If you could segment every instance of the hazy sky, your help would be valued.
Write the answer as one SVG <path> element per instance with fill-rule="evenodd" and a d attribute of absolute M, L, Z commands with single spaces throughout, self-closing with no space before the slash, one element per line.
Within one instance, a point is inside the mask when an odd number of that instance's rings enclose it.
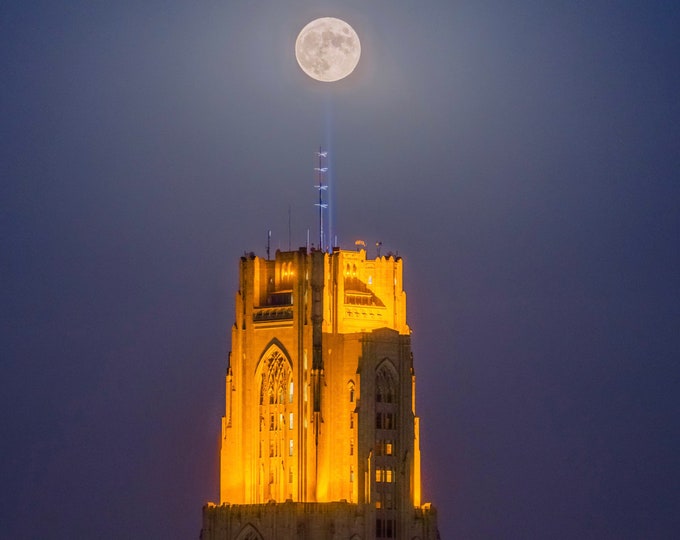
<path fill-rule="evenodd" d="M 305 243 L 307 229 L 315 229 L 314 151 L 322 144 L 330 149 L 335 225 L 340 245 L 350 249 L 358 238 L 403 255 L 416 367 L 426 498 L 439 507 L 442 539 L 613 539 L 670 538 L 680 530 L 680 396 L 680 4 L 676 1 L 249 1 L 5 1 L 0 9 L 0 301 L 2 320 L 0 399 L 0 538 L 198 538 L 203 502 L 218 498 L 218 439 L 239 255 L 248 250 L 264 255 L 268 228 L 275 248 L 287 249 L 289 207 L 293 249 Z M 362 41 L 362 60 L 352 77 L 332 85 L 313 82 L 297 67 L 292 48 L 298 31 L 315 16 L 339 16 L 354 26 Z"/>

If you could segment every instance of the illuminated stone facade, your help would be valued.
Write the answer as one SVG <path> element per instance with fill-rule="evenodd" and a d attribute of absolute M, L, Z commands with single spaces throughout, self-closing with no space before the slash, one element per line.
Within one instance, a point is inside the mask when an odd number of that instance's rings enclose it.
<path fill-rule="evenodd" d="M 226 413 L 221 422 L 220 506 L 209 504 L 204 509 L 202 540 L 253 539 L 358 539 L 389 538 L 431 540 L 438 538 L 435 509 L 421 503 L 419 420 L 415 413 L 415 379 L 402 278 L 402 260 L 391 256 L 368 260 L 365 251 L 308 252 L 305 248 L 292 252 L 277 252 L 274 261 L 251 256 L 241 258 L 239 288 L 236 298 L 236 321 L 232 329 L 232 349 L 226 381 Z"/>

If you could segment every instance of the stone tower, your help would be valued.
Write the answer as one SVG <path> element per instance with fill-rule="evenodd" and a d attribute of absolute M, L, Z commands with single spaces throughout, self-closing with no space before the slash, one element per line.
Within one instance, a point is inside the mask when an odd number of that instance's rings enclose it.
<path fill-rule="evenodd" d="M 402 259 L 390 256 L 367 260 L 365 251 L 346 251 L 335 248 L 332 253 L 304 249 L 277 253 L 273 261 L 251 255 L 241 258 L 232 347 L 226 379 L 226 411 L 222 421 L 220 472 L 220 505 L 209 504 L 204 507 L 202 540 L 289 539 L 306 538 L 310 540 L 394 538 L 428 540 L 438 538 L 435 509 L 421 502 L 419 423 L 415 408 L 415 379 L 402 278 Z"/>

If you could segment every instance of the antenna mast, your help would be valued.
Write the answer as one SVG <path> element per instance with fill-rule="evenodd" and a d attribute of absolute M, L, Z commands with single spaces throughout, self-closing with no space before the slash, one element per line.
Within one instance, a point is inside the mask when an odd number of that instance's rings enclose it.
<path fill-rule="evenodd" d="M 321 251 L 325 251 L 324 235 L 324 224 L 323 210 L 328 208 L 328 203 L 324 200 L 323 193 L 327 192 L 328 186 L 324 181 L 325 174 L 328 170 L 327 164 L 326 164 L 328 152 L 319 147 L 319 151 L 317 152 L 318 162 L 318 167 L 314 167 L 317 174 L 317 185 L 315 186 L 319 192 L 319 197 L 318 202 L 314 205 L 319 207 L 319 248 Z"/>

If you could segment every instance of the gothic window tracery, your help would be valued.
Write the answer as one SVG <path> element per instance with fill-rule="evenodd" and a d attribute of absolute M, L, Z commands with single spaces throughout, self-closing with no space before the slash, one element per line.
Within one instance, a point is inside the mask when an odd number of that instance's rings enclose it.
<path fill-rule="evenodd" d="M 269 353 L 263 357 L 260 367 L 260 374 L 257 379 L 260 383 L 259 394 L 260 412 L 259 410 L 261 443 L 268 452 L 261 459 L 261 464 L 264 470 L 265 478 L 269 478 L 268 484 L 261 485 L 258 498 L 261 503 L 270 500 L 282 501 L 285 495 L 283 485 L 289 479 L 284 470 L 290 469 L 294 451 L 291 429 L 294 430 L 293 412 L 294 390 L 292 368 L 290 362 L 278 347 L 272 347 Z"/>
<path fill-rule="evenodd" d="M 376 415 L 375 450 L 375 492 L 376 507 L 379 511 L 376 527 L 376 538 L 396 538 L 395 504 L 398 488 L 396 471 L 399 464 L 394 449 L 399 440 L 399 375 L 394 365 L 387 357 L 379 365 L 375 373 L 375 411 Z"/>
<path fill-rule="evenodd" d="M 262 536 L 259 532 L 252 524 L 248 523 L 247 525 L 243 527 L 236 540 L 263 540 Z"/>
<path fill-rule="evenodd" d="M 387 365 L 383 364 L 378 370 L 376 376 L 376 401 L 386 403 L 396 403 L 397 391 L 397 387 L 396 374 Z"/>
<path fill-rule="evenodd" d="M 289 363 L 281 354 L 279 351 L 274 351 L 266 361 L 261 377 L 260 396 L 260 404 L 262 405 L 267 402 L 270 404 L 275 404 L 274 396 L 276 395 L 278 404 L 284 404 L 284 394 L 288 389 L 289 398 L 288 402 L 292 402 L 293 390 L 292 376 Z"/>

